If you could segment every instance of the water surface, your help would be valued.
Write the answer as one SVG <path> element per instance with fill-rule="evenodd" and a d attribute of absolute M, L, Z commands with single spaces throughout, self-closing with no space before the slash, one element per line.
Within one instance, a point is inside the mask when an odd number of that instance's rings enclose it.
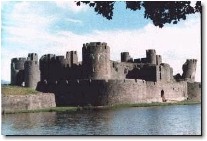
<path fill-rule="evenodd" d="M 180 105 L 174 106 L 152 107 L 142 107 L 144 108 L 136 107 L 124 108 L 109 110 L 90 111 L 68 112 L 70 113 L 62 112 L 50 112 L 32 113 L 10 114 L 2 115 L 2 134 L 5 135 L 201 135 L 201 107 L 200 103 L 195 105 Z"/>

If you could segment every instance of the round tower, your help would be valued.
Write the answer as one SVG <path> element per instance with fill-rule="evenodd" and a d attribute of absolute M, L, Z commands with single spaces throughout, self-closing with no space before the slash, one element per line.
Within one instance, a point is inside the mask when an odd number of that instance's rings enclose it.
<path fill-rule="evenodd" d="M 25 86 L 28 87 L 33 88 L 35 89 L 37 85 L 37 84 L 40 80 L 40 74 L 38 61 L 38 57 L 36 53 L 31 53 L 33 54 L 29 54 L 27 60 L 24 65 L 25 71 Z"/>
<path fill-rule="evenodd" d="M 148 49 L 150 50 L 146 50 L 146 54 L 147 62 L 151 64 L 156 64 L 156 51 L 153 49 Z"/>
<path fill-rule="evenodd" d="M 183 70 L 182 78 L 183 78 L 190 82 L 194 82 L 195 80 L 195 76 L 196 70 L 197 60 L 195 59 L 187 59 L 185 63 L 184 63 L 182 68 Z"/>
<path fill-rule="evenodd" d="M 83 69 L 85 78 L 90 79 L 110 79 L 111 74 L 109 73 L 111 72 L 110 67 L 110 49 L 108 45 L 107 47 L 107 43 L 96 42 L 92 42 L 90 43 L 84 44 L 82 49 Z"/>
<path fill-rule="evenodd" d="M 26 58 L 13 58 L 11 61 L 11 84 L 13 85 L 17 85 L 21 86 L 24 81 L 24 64 L 26 60 Z"/>
<path fill-rule="evenodd" d="M 121 52 L 121 62 L 127 62 L 131 59 L 130 58 L 129 52 Z"/>

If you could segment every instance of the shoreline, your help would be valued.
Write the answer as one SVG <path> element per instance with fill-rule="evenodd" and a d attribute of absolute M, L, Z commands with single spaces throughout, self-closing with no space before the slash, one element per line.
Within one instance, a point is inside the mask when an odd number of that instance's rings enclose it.
<path fill-rule="evenodd" d="M 6 114 L 10 114 L 27 113 L 31 113 L 48 112 L 74 112 L 92 110 L 111 110 L 121 108 L 138 107 L 156 107 L 165 106 L 182 105 L 186 105 L 201 104 L 201 102 L 199 101 L 181 101 L 179 102 L 174 102 L 158 103 L 159 102 L 151 103 L 146 103 L 128 104 L 111 105 L 109 106 L 86 106 L 80 107 L 80 106 L 56 107 L 46 108 L 42 109 L 30 110 L 25 110 L 7 111 L 2 111 L 2 115 Z"/>

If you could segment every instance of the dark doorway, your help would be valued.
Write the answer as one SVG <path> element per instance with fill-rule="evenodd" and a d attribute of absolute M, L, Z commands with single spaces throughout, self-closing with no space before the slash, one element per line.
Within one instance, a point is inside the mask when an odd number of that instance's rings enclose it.
<path fill-rule="evenodd" d="M 161 91 L 161 97 L 165 96 L 164 95 L 164 91 L 162 89 Z"/>
<path fill-rule="evenodd" d="M 167 100 L 165 98 L 164 94 L 164 90 L 161 90 L 161 94 L 162 102 L 166 102 Z"/>

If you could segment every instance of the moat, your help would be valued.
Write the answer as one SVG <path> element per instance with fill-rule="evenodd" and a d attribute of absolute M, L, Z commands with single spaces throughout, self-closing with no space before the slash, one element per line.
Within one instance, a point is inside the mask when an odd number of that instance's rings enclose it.
<path fill-rule="evenodd" d="M 201 135 L 201 104 L 195 104 L 193 105 L 176 105 L 172 106 L 152 107 L 139 107 L 121 108 L 108 110 L 90 111 L 68 112 L 70 113 L 60 112 L 52 112 L 30 113 L 10 114 L 2 115 L 2 134 L 5 135 Z"/>

